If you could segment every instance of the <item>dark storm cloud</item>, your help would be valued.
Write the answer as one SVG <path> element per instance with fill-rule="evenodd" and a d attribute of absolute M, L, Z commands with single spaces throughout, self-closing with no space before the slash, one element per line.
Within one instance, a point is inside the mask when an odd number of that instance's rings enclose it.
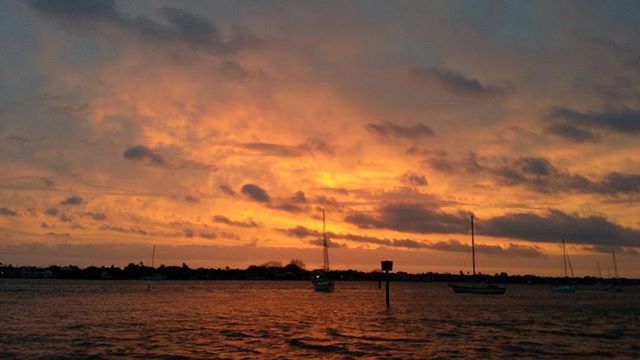
<path fill-rule="evenodd" d="M 259 152 L 264 155 L 272 156 L 289 157 L 296 157 L 301 156 L 304 154 L 299 147 L 284 145 L 268 143 L 256 142 L 258 143 L 252 143 L 240 144 L 239 147 Z"/>
<path fill-rule="evenodd" d="M 441 172 L 448 173 L 452 173 L 461 172 L 458 164 L 454 163 L 451 159 L 444 157 L 436 157 L 434 158 L 429 158 L 424 161 L 427 164 L 432 168 Z"/>
<path fill-rule="evenodd" d="M 80 205 L 84 203 L 85 202 L 84 199 L 78 196 L 72 196 L 59 203 L 62 205 Z"/>
<path fill-rule="evenodd" d="M 336 239 L 345 240 L 360 243 L 370 244 L 393 247 L 416 248 L 425 248 L 429 245 L 418 241 L 409 239 L 389 239 L 363 235 L 353 234 L 343 234 L 331 232 L 326 233 L 328 239 Z M 302 226 L 296 226 L 298 227 L 287 229 L 279 229 L 279 231 L 283 232 L 289 236 L 297 238 L 309 238 L 307 237 L 319 238 L 322 242 L 322 233 L 316 230 L 309 229 Z"/>
<path fill-rule="evenodd" d="M 310 152 L 314 154 L 322 154 L 328 156 L 335 156 L 335 150 L 333 146 L 321 140 L 316 139 L 314 140 L 310 140 L 303 144 L 299 145 L 302 150 Z"/>
<path fill-rule="evenodd" d="M 361 235 L 355 234 L 337 234 L 332 232 L 328 232 L 327 236 L 331 238 L 335 238 L 347 240 L 354 242 L 364 243 L 368 244 L 372 244 L 388 246 L 393 246 L 396 241 L 402 242 L 404 240 L 397 240 L 381 238 L 370 236 Z"/>
<path fill-rule="evenodd" d="M 240 221 L 235 221 L 221 215 L 216 215 L 212 218 L 214 222 L 228 225 L 233 226 L 249 228 L 254 228 L 259 226 L 257 223 L 252 220 Z"/>
<path fill-rule="evenodd" d="M 260 142 L 246 143 L 237 145 L 238 147 L 254 151 L 266 156 L 285 157 L 298 157 L 306 155 L 321 154 L 331 156 L 335 154 L 334 149 L 328 144 L 319 140 L 310 140 L 308 142 L 294 146 L 270 143 Z"/>
<path fill-rule="evenodd" d="M 0 207 L 0 216 L 16 216 L 18 215 L 16 211 L 10 209 L 5 207 Z"/>
<path fill-rule="evenodd" d="M 160 166 L 165 165 L 165 160 L 162 156 L 151 149 L 145 146 L 140 145 L 138 146 L 134 146 L 129 148 L 124 151 L 123 156 L 124 159 L 139 161 L 146 161 L 154 165 Z"/>
<path fill-rule="evenodd" d="M 495 97 L 507 95 L 513 92 L 513 87 L 510 83 L 494 84 L 484 84 L 476 79 L 468 77 L 460 73 L 453 71 L 436 67 L 430 68 L 413 68 L 412 75 L 418 80 L 424 82 L 434 82 L 445 91 L 453 95 L 459 96 L 476 97 Z"/>
<path fill-rule="evenodd" d="M 508 247 L 503 247 L 499 245 L 491 245 L 475 244 L 476 252 L 488 254 L 504 254 L 525 257 L 538 257 L 543 255 L 539 248 L 534 246 L 526 246 L 514 244 L 510 244 Z M 471 251 L 471 246 L 452 239 L 447 241 L 440 241 L 428 244 L 426 244 L 426 247 L 433 250 L 449 252 L 470 253 Z"/>
<path fill-rule="evenodd" d="M 514 185 L 525 184 L 537 189 L 539 191 L 544 192 L 551 191 L 551 187 L 564 187 L 560 182 L 563 174 L 545 158 L 539 157 L 521 157 L 523 158 L 509 159 L 504 165 L 494 168 L 486 168 L 497 179 L 499 183 L 506 185 Z"/>
<path fill-rule="evenodd" d="M 446 156 L 442 157 L 427 158 L 425 162 L 431 167 L 439 171 L 455 174 L 484 174 L 489 176 L 498 184 L 504 186 L 522 186 L 540 193 L 552 193 L 565 192 L 604 195 L 614 197 L 624 195 L 632 196 L 640 193 L 640 174 L 634 174 L 615 172 L 606 173 L 602 177 L 593 179 L 578 173 L 573 173 L 559 169 L 546 158 L 540 157 L 503 158 L 498 162 L 483 158 L 478 158 L 474 153 L 465 158 L 453 159 Z"/>
<path fill-rule="evenodd" d="M 392 247 L 399 247 L 411 249 L 427 249 L 440 251 L 469 253 L 471 249 L 470 245 L 463 244 L 455 240 L 441 241 L 430 243 L 423 242 L 410 239 L 389 239 L 353 234 L 341 234 L 330 232 L 327 233 L 328 240 L 333 239 L 347 240 L 348 241 Z M 498 245 L 488 245 L 476 244 L 476 251 L 489 254 L 505 254 L 526 257 L 535 257 L 542 256 L 540 249 L 535 246 L 527 246 L 511 244 L 507 247 L 502 247 Z M 297 238 L 315 238 L 309 242 L 316 245 L 322 245 L 322 236 L 321 232 L 300 226 L 289 229 L 279 229 L 289 236 Z"/>
<path fill-rule="evenodd" d="M 253 184 L 246 184 L 241 188 L 241 192 L 246 196 L 252 200 L 265 203 L 270 202 L 270 197 L 265 190 L 258 186 Z"/>
<path fill-rule="evenodd" d="M 55 188 L 56 184 L 54 180 L 49 178 L 42 178 L 41 180 L 44 185 L 48 188 Z"/>
<path fill-rule="evenodd" d="M 577 126 L 593 127 L 623 134 L 635 134 L 640 133 L 640 111 L 627 108 L 626 107 L 618 110 L 607 110 L 600 112 L 580 112 L 572 109 L 561 107 L 556 107 L 549 112 L 548 118 L 552 120 L 562 120 Z"/>
<path fill-rule="evenodd" d="M 329 239 L 327 239 L 327 241 L 328 247 L 333 248 L 343 248 L 347 247 L 346 244 L 336 242 Z M 318 238 L 310 240 L 307 243 L 318 246 L 323 246 L 324 242 L 323 238 Z"/>
<path fill-rule="evenodd" d="M 194 204 L 200 203 L 199 197 L 198 199 L 197 197 L 190 195 L 188 195 L 183 198 L 186 202 L 188 202 Z"/>
<path fill-rule="evenodd" d="M 392 240 L 393 247 L 417 248 L 425 248 L 428 246 L 427 245 L 421 242 L 409 239 L 396 239 Z"/>
<path fill-rule="evenodd" d="M 458 159 L 451 159 L 448 154 L 444 154 L 428 155 L 423 162 L 432 168 L 439 171 L 447 173 L 465 174 L 471 174 L 479 172 L 484 169 L 480 162 L 480 160 L 475 153 L 471 153 L 465 157 Z"/>
<path fill-rule="evenodd" d="M 428 185 L 427 179 L 422 175 L 414 173 L 408 172 L 409 173 L 405 173 L 402 177 L 402 181 L 406 183 L 407 184 L 414 186 L 424 186 Z"/>
<path fill-rule="evenodd" d="M 553 165 L 545 158 L 524 157 L 507 161 L 503 166 L 494 168 L 486 168 L 500 184 L 509 186 L 520 185 L 526 186 L 536 191 L 544 193 L 552 193 L 562 191 L 616 196 L 626 194 L 640 194 L 640 174 L 627 174 L 616 172 L 610 172 L 599 180 L 592 180 L 580 174 L 573 174 L 559 169 Z"/>
<path fill-rule="evenodd" d="M 58 210 L 55 208 L 47 208 L 49 209 L 45 210 L 45 214 L 46 214 L 50 216 L 57 216 L 58 214 Z"/>
<path fill-rule="evenodd" d="M 317 237 L 317 236 L 321 236 L 321 233 L 315 230 L 312 230 L 302 226 L 296 226 L 295 228 L 287 229 L 281 229 L 280 231 L 284 232 L 285 233 L 289 236 L 299 238 L 303 238 L 312 236 Z"/>
<path fill-rule="evenodd" d="M 365 126 L 367 130 L 383 138 L 417 139 L 419 138 L 433 136 L 434 132 L 429 126 L 422 124 L 409 125 L 405 126 L 388 123 L 370 123 Z"/>
<path fill-rule="evenodd" d="M 71 237 L 71 234 L 67 233 L 61 233 L 49 232 L 45 234 L 45 236 L 54 237 Z"/>
<path fill-rule="evenodd" d="M 571 124 L 565 123 L 555 123 L 550 125 L 546 129 L 547 131 L 566 140 L 576 143 L 596 143 L 601 141 L 601 138 L 599 134 L 590 131 L 576 126 Z"/>
<path fill-rule="evenodd" d="M 86 212 L 85 215 L 95 220 L 101 221 L 102 220 L 106 220 L 107 218 L 107 217 L 104 213 L 100 212 Z"/>
<path fill-rule="evenodd" d="M 384 239 L 373 237 L 354 234 L 339 234 L 331 232 L 326 233 L 328 239 L 334 238 L 337 239 L 347 240 L 355 242 L 389 246 L 393 246 L 393 241 L 389 239 Z M 291 237 L 300 238 L 306 238 L 311 237 L 318 238 L 322 238 L 322 234 L 320 231 L 314 230 L 301 226 L 296 226 L 298 227 L 287 229 L 279 229 L 279 231 L 283 232 Z"/>
<path fill-rule="evenodd" d="M 471 246 L 463 244 L 456 240 L 449 240 L 447 241 L 440 241 L 429 244 L 429 248 L 435 250 L 439 251 L 452 252 L 471 252 Z"/>
<path fill-rule="evenodd" d="M 59 216 L 59 220 L 62 222 L 70 222 L 74 220 L 73 216 L 71 216 L 66 214 L 62 214 Z"/>
<path fill-rule="evenodd" d="M 286 202 L 277 203 L 270 206 L 272 208 L 278 210 L 280 210 L 292 213 L 298 213 L 306 209 L 305 208 L 299 204 L 285 201 Z"/>
<path fill-rule="evenodd" d="M 290 157 L 296 157 L 301 156 L 305 153 L 301 149 L 295 146 L 282 145 L 278 144 L 266 143 L 259 142 L 257 143 L 248 143 L 239 145 L 240 147 L 259 152 L 265 155 L 271 156 Z"/>
<path fill-rule="evenodd" d="M 160 236 L 167 237 L 178 236 L 182 233 L 172 233 L 168 234 L 156 232 L 149 231 L 138 227 L 125 227 L 114 225 L 109 225 L 105 224 L 100 226 L 99 229 L 103 231 L 107 231 L 114 232 L 147 236 Z"/>
<path fill-rule="evenodd" d="M 421 233 L 456 233 L 465 232 L 468 227 L 467 215 L 462 213 L 455 214 L 451 214 L 428 208 L 421 204 L 405 203 L 383 205 L 375 214 L 353 213 L 346 216 L 345 221 L 364 229 L 382 228 L 404 232 Z"/>
<path fill-rule="evenodd" d="M 164 21 L 159 22 L 152 18 L 143 16 L 131 17 L 118 10 L 114 0 L 59 0 L 55 1 L 43 0 L 33 0 L 28 3 L 35 11 L 58 22 L 63 27 L 80 31 L 108 29 L 116 31 L 125 31 L 139 38 L 152 43 L 170 43 L 183 44 L 195 49 L 200 49 L 215 53 L 231 53 L 260 46 L 262 41 L 236 27 L 232 28 L 228 39 L 223 39 L 215 23 L 182 9 L 172 8 L 162 8 L 157 11 L 158 16 Z"/>
<path fill-rule="evenodd" d="M 100 230 L 120 233 L 154 237 L 175 238 L 184 237 L 193 238 L 197 236 L 207 239 L 212 239 L 217 238 L 218 234 L 206 231 L 198 232 L 190 228 L 185 228 L 179 231 L 148 230 L 140 227 L 124 227 L 105 224 L 99 227 Z M 227 238 L 237 238 L 237 235 L 230 233 L 222 233 L 219 235 Z"/>
<path fill-rule="evenodd" d="M 604 179 L 598 184 L 599 191 L 603 193 L 611 194 L 628 193 L 640 193 L 640 174 L 626 174 L 615 172 L 613 172 L 606 175 Z"/>
<path fill-rule="evenodd" d="M 633 247 L 640 247 L 640 230 L 624 227 L 613 222 L 602 216 L 595 215 L 584 217 L 552 209 L 546 215 L 541 215 L 529 213 L 514 213 L 478 221 L 477 226 L 480 234 L 490 236 L 512 238 L 538 242 L 558 243 L 563 238 L 572 243 L 592 245 L 603 244 Z M 350 214 L 344 220 L 365 229 L 388 229 L 402 232 L 417 233 L 459 233 L 466 234 L 469 229 L 469 219 L 466 213 L 451 214 L 429 209 L 417 204 L 393 204 L 382 207 L 372 215 L 359 213 Z M 300 235 L 306 234 L 299 228 L 296 232 Z M 448 246 L 444 243 L 438 246 Z M 291 232 L 291 236 L 297 233 Z"/>
<path fill-rule="evenodd" d="M 408 148 L 407 148 L 405 152 L 407 155 L 412 156 L 430 156 L 445 157 L 448 155 L 447 151 L 443 150 L 444 149 L 430 148 L 423 148 L 419 146 L 412 146 Z"/>
<path fill-rule="evenodd" d="M 307 202 L 306 196 L 305 196 L 304 192 L 300 191 L 296 191 L 288 200 L 288 201 L 299 204 L 303 204 Z"/>
<path fill-rule="evenodd" d="M 574 214 L 565 213 L 559 210 L 552 209 L 545 215 L 526 213 L 514 213 L 496 217 L 478 222 L 478 228 L 480 233 L 484 235 L 521 239 L 535 242 L 558 243 L 563 239 L 573 243 L 592 245 L 612 245 L 634 247 L 640 247 L 640 230 L 624 227 L 613 222 L 602 216 L 595 215 L 584 217 Z"/>
<path fill-rule="evenodd" d="M 293 195 L 270 206 L 271 208 L 289 212 L 293 213 L 297 213 L 307 209 L 306 205 L 307 201 L 305 194 L 301 191 L 296 191 Z"/>
<path fill-rule="evenodd" d="M 211 232 L 200 232 L 199 235 L 200 237 L 208 240 L 212 240 L 217 238 L 217 236 L 215 233 Z"/>
<path fill-rule="evenodd" d="M 193 170 L 212 171 L 216 171 L 220 168 L 215 165 L 201 162 L 192 160 L 179 160 L 174 168 L 182 170 L 186 169 Z"/>
<path fill-rule="evenodd" d="M 322 195 L 320 195 L 314 198 L 314 202 L 318 205 L 328 210 L 332 210 L 339 211 L 343 208 L 343 206 L 338 200 L 333 197 Z"/>
<path fill-rule="evenodd" d="M 192 238 L 197 234 L 191 229 L 184 229 L 183 231 L 183 235 L 188 238 Z"/>
<path fill-rule="evenodd" d="M 236 194 L 236 193 L 229 185 L 223 184 L 224 185 L 219 185 L 219 189 L 226 194 L 230 196 L 235 196 Z"/>

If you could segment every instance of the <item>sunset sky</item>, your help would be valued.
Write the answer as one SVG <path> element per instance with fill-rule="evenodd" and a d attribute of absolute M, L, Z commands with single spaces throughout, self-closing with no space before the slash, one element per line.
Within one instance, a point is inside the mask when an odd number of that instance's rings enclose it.
<path fill-rule="evenodd" d="M 640 3 L 636 1 L 484 1 L 364 1 L 360 2 L 262 1 L 41 1 L 0 1 L 0 262 L 7 264 L 118 265 L 142 261 L 150 264 L 151 247 L 157 245 L 156 263 L 239 268 L 272 260 L 302 259 L 310 269 L 321 266 L 321 208 L 326 209 L 332 268 L 372 270 L 388 257 L 399 271 L 471 271 L 469 214 L 476 214 L 478 270 L 487 273 L 563 275 L 560 240 L 565 238 L 576 275 L 613 274 L 611 250 L 615 249 L 621 276 L 640 277 Z"/>

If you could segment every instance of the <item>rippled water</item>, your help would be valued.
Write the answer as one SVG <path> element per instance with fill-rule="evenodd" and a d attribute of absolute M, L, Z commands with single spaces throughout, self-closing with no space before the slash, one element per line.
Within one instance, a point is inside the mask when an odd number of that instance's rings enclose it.
<path fill-rule="evenodd" d="M 314 293 L 309 282 L 235 282 L 229 281 L 185 282 L 20 280 L 0 280 L 0 358 L 117 358 L 121 357 L 154 358 L 358 358 L 362 357 L 379 358 L 504 358 L 516 356 L 557 358 L 561 356 L 640 358 L 640 288 L 627 287 L 620 294 L 584 290 L 575 294 L 552 294 L 546 286 L 511 286 L 504 296 L 486 296 L 454 294 L 442 283 L 392 283 L 392 309 L 385 309 L 383 292 L 375 283 L 355 282 L 338 282 L 334 293 Z"/>

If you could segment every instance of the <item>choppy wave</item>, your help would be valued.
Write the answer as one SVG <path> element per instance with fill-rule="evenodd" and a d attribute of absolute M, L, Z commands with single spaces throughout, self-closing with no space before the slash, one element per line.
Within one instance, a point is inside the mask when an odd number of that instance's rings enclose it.
<path fill-rule="evenodd" d="M 630 287 L 622 293 L 585 292 L 568 295 L 551 295 L 545 286 L 512 286 L 503 297 L 482 297 L 452 294 L 444 284 L 396 283 L 392 284 L 392 309 L 385 309 L 383 293 L 372 283 L 338 283 L 334 294 L 314 293 L 307 282 L 159 282 L 151 285 L 147 282 L 28 280 L 3 280 L 0 285 L 0 358 L 141 358 L 189 359 L 194 358 L 283 358 L 403 358 L 506 358 L 515 357 L 546 358 L 573 357 L 640 358 L 637 336 L 640 331 L 640 289 Z"/>

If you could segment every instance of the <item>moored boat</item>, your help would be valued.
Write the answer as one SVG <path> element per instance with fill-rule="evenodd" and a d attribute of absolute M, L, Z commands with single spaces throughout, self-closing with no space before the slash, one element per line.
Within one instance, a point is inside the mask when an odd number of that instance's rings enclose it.
<path fill-rule="evenodd" d="M 323 267 L 322 271 L 318 272 L 313 275 L 312 282 L 315 291 L 320 292 L 332 292 L 335 286 L 334 282 L 328 277 L 329 269 L 328 240 L 326 234 L 326 228 L 325 211 L 323 208 L 322 212 L 323 220 Z"/>
<path fill-rule="evenodd" d="M 167 280 L 167 279 L 166 275 L 155 270 L 155 260 L 156 246 L 153 246 L 152 253 L 152 257 L 151 266 L 152 272 L 142 277 L 141 276 L 141 280 L 154 281 L 160 281 Z"/>
<path fill-rule="evenodd" d="M 566 250 L 565 240 L 562 238 L 563 257 L 564 271 L 565 279 L 563 283 L 552 285 L 551 291 L 555 293 L 562 293 L 566 294 L 571 293 L 575 293 L 576 291 L 575 287 L 569 280 L 567 269 L 567 263 L 571 272 L 573 278 L 573 270 L 568 256 Z"/>
<path fill-rule="evenodd" d="M 614 249 L 611 249 L 612 259 L 613 259 L 614 271 L 615 278 L 613 279 L 611 284 L 608 288 L 608 291 L 613 292 L 621 292 L 622 290 L 622 284 L 620 283 L 618 269 L 615 253 Z"/>
<path fill-rule="evenodd" d="M 322 274 L 318 274 L 313 276 L 312 283 L 313 281 L 314 290 L 320 292 L 330 292 L 334 290 L 334 282 Z"/>
<path fill-rule="evenodd" d="M 481 294 L 498 295 L 506 293 L 506 287 L 494 284 L 488 284 L 480 283 L 478 284 L 448 284 L 451 289 L 456 293 Z"/>
<path fill-rule="evenodd" d="M 467 284 L 447 284 L 455 293 L 475 294 L 498 295 L 504 294 L 506 291 L 506 287 L 501 285 L 485 283 L 471 283 Z M 472 267 L 473 275 L 475 278 L 476 272 L 475 249 L 474 217 L 475 216 L 471 215 L 471 232 L 472 254 Z"/>

